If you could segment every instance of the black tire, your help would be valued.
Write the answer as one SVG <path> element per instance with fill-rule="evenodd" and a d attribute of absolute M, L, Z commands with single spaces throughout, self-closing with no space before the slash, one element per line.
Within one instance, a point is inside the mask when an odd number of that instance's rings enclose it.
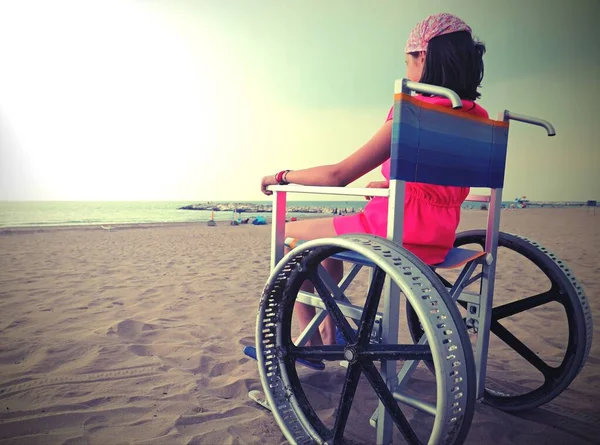
<path fill-rule="evenodd" d="M 534 365 L 544 376 L 544 384 L 533 390 L 518 394 L 492 390 L 487 381 L 483 402 L 495 408 L 506 411 L 518 411 L 532 408 L 545 404 L 556 397 L 570 385 L 585 364 L 591 347 L 593 327 L 590 307 L 582 287 L 565 264 L 552 253 L 538 243 L 519 236 L 501 232 L 499 236 L 499 249 L 508 249 L 527 258 L 549 279 L 551 286 L 548 291 L 499 306 L 495 301 L 492 313 L 492 332 L 513 350 Z M 560 303 L 565 310 L 568 327 L 568 342 L 559 367 L 551 367 L 525 346 L 498 321 L 503 318 L 524 312 L 550 302 Z M 457 234 L 455 247 L 476 244 L 483 248 L 485 241 L 485 230 L 474 230 Z M 423 332 L 412 308 L 407 303 L 407 316 L 410 333 L 414 341 L 418 341 Z M 430 370 L 434 369 L 432 362 L 425 362 Z M 447 286 L 453 284 L 438 275 Z M 502 379 L 510 380 L 511 376 L 508 372 Z"/>

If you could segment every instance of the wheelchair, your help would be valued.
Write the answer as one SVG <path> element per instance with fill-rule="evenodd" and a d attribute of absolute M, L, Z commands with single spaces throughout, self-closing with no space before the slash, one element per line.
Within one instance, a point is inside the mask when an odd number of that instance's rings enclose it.
<path fill-rule="evenodd" d="M 585 364 L 592 342 L 592 315 L 583 288 L 562 260 L 535 241 L 499 230 L 510 120 L 544 127 L 550 137 L 556 132 L 548 121 L 504 110 L 498 120 L 469 117 L 458 109 L 463 105 L 457 94 L 445 88 L 399 79 L 395 83 L 391 155 L 392 163 L 389 189 L 375 189 L 299 186 L 273 186 L 273 222 L 271 240 L 271 272 L 260 300 L 256 322 L 256 357 L 265 401 L 286 439 L 292 444 L 335 444 L 359 442 L 349 430 L 366 422 L 376 429 L 368 443 L 461 444 L 467 437 L 477 403 L 483 403 L 506 412 L 533 408 L 549 402 L 567 388 Z M 442 263 L 430 266 L 401 246 L 404 204 L 405 181 L 490 189 L 490 195 L 470 195 L 466 200 L 484 203 L 488 209 L 486 229 L 457 233 L 454 247 Z M 385 196 L 389 198 L 387 238 L 364 234 L 346 235 L 309 241 L 284 239 L 287 193 Z M 549 359 L 542 358 L 506 327 L 505 321 L 549 305 L 567 333 L 564 343 Z M 542 282 L 549 288 L 526 297 L 519 297 L 508 302 L 493 299 L 499 249 L 526 260 L 530 268 L 545 278 L 529 283 L 527 289 Z M 341 372 L 339 397 L 312 398 L 320 370 L 303 381 L 305 369 L 298 365 L 300 359 L 315 359 L 342 364 L 334 368 Z M 515 373 L 501 373 L 500 378 L 488 379 L 486 373 L 498 367 L 490 353 L 492 344 L 512 351 L 542 377 L 528 386 L 514 381 Z M 306 342 L 330 314 L 343 341 L 336 345 L 306 346 Z M 313 321 L 293 340 L 293 307 L 297 301 L 315 307 Z M 327 258 L 335 258 L 351 266 L 339 283 L 332 279 L 320 263 Z M 449 98 L 453 108 L 425 105 L 411 96 L 413 92 L 437 95 Z M 348 289 L 363 267 L 369 272 L 364 294 L 350 297 Z M 400 308 L 405 307 L 407 329 L 400 329 Z M 299 289 L 306 279 L 314 285 L 314 294 Z M 366 377 L 366 384 L 357 390 L 361 376 Z M 331 408 L 323 408 L 323 402 L 331 402 Z"/>

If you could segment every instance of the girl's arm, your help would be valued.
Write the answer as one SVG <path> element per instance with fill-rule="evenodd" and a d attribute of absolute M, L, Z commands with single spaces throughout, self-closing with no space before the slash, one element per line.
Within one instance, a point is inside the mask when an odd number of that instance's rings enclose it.
<path fill-rule="evenodd" d="M 390 155 L 392 120 L 388 120 L 364 145 L 352 154 L 338 163 L 291 171 L 286 176 L 286 180 L 291 183 L 303 185 L 322 186 L 344 187 L 377 167 L 387 160 Z M 270 175 L 263 178 L 261 185 L 262 192 L 270 196 L 271 192 L 266 190 L 267 185 L 276 185 L 275 175 Z"/>

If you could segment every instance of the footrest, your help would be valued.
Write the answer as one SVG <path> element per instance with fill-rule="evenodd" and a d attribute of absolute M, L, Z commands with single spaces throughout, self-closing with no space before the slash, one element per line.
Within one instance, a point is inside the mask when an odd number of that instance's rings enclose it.
<path fill-rule="evenodd" d="M 325 365 L 323 361 L 315 361 L 306 359 L 298 358 L 296 361 L 304 366 L 314 370 L 321 370 L 325 369 Z M 256 348 L 253 346 L 244 346 L 243 353 L 247 356 L 255 360 L 257 360 L 256 352 Z"/>
<path fill-rule="evenodd" d="M 432 266 L 434 268 L 448 269 L 452 269 L 460 267 L 472 261 L 485 255 L 487 253 L 484 251 L 478 251 L 462 248 L 452 248 L 447 255 L 443 262 Z"/>

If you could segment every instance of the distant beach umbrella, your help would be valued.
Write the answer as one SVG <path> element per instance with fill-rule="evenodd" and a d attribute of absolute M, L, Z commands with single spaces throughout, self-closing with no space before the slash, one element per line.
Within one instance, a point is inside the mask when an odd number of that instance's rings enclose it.
<path fill-rule="evenodd" d="M 208 226 L 216 226 L 216 222 L 214 220 L 214 211 L 215 210 L 211 211 L 211 217 L 209 221 L 207 223 Z"/>

